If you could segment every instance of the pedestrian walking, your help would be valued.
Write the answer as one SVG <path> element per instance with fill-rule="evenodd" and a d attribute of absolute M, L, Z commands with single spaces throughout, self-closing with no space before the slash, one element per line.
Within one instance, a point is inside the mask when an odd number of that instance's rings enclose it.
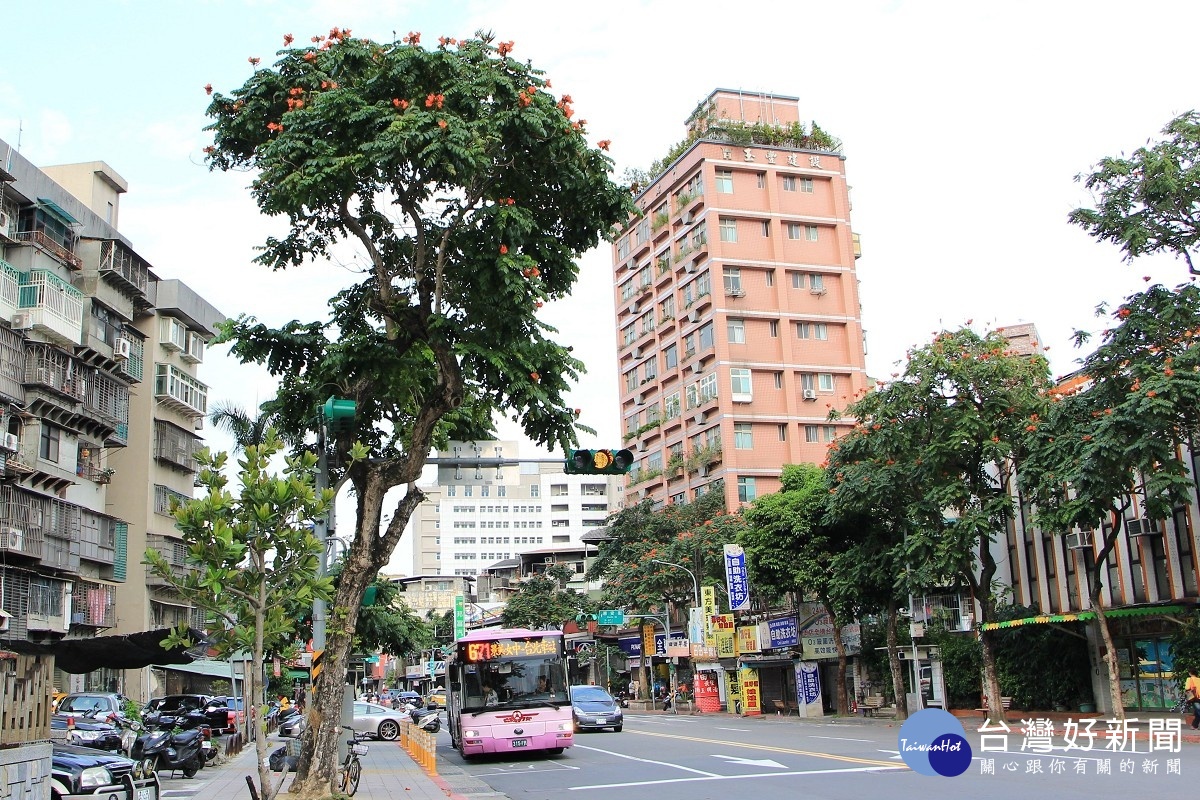
<path fill-rule="evenodd" d="M 1191 703 L 1193 714 L 1193 719 L 1191 723 L 1192 729 L 1200 729 L 1200 677 L 1197 676 L 1197 672 L 1195 666 L 1188 669 L 1189 676 L 1185 684 L 1185 690 L 1186 700 Z"/>

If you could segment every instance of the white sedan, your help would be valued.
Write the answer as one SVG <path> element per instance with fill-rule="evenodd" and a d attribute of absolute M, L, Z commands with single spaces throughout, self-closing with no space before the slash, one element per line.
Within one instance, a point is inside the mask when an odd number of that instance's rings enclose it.
<path fill-rule="evenodd" d="M 358 701 L 354 703 L 352 727 L 356 732 L 376 736 L 380 739 L 388 741 L 395 740 L 399 735 L 401 723 L 408 715 L 403 709 L 396 710 L 377 704 Z"/>

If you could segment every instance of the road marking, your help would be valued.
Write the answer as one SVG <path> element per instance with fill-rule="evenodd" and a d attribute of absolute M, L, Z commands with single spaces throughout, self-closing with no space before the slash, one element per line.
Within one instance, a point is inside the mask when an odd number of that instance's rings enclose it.
<path fill-rule="evenodd" d="M 892 768 L 896 766 L 889 762 L 857 757 L 839 755 L 768 745 L 763 745 L 687 736 L 638 730 L 632 730 L 629 732 L 635 735 L 670 738 L 702 743 L 713 744 L 788 754 L 808 756 L 850 763 L 870 765 L 879 767 Z"/>
<path fill-rule="evenodd" d="M 892 753 L 891 760 L 900 760 L 901 758 L 898 750 L 888 750 L 882 749 L 878 752 Z"/>
<path fill-rule="evenodd" d="M 613 751 L 606 750 L 599 748 L 585 746 L 576 744 L 575 747 L 635 761 L 678 769 L 707 777 L 721 777 L 714 773 L 708 772 L 671 763 L 642 758 Z"/>
<path fill-rule="evenodd" d="M 713 754 L 712 757 L 724 759 L 729 763 L 748 766 L 769 767 L 781 769 L 786 769 L 786 766 L 775 761 L 768 759 L 757 760 L 719 754 Z"/>
<path fill-rule="evenodd" d="M 834 737 L 815 735 L 808 735 L 808 738 L 813 738 L 842 741 L 863 742 L 872 742 L 872 740 L 844 737 Z"/>
<path fill-rule="evenodd" d="M 707 777 L 689 777 L 621 783 L 604 784 L 567 787 L 571 791 L 598 789 L 606 789 L 658 785 L 688 782 L 738 780 L 758 778 L 770 778 L 830 774 L 854 773 L 884 771 L 908 770 L 906 766 L 888 764 L 881 767 L 868 767 L 763 773 L 743 775 L 715 775 Z"/>
<path fill-rule="evenodd" d="M 717 727 L 718 730 L 724 730 L 738 732 L 750 732 L 752 729 L 743 729 L 723 727 Z"/>

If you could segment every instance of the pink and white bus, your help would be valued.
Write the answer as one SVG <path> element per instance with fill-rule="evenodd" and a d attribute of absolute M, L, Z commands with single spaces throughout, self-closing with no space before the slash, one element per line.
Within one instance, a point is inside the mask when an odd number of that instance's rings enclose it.
<path fill-rule="evenodd" d="M 567 688 L 567 667 L 562 632 L 494 628 L 470 632 L 456 642 L 456 650 L 448 663 L 447 717 L 453 744 L 465 758 L 486 753 L 512 754 L 521 751 L 546 750 L 556 754 L 573 745 L 573 725 L 571 705 Z"/>

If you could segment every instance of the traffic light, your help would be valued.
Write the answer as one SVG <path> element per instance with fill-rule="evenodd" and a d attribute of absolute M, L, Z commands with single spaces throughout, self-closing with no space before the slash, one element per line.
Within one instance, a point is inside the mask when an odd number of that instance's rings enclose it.
<path fill-rule="evenodd" d="M 569 451 L 564 471 L 568 474 L 595 474 L 616 475 L 628 473 L 634 464 L 634 457 L 631 451 L 626 449 L 617 450 L 605 449 L 597 450 L 575 450 Z"/>
<path fill-rule="evenodd" d="M 356 401 L 331 396 L 323 405 L 321 410 L 328 430 L 332 432 L 351 430 L 356 412 Z"/>

